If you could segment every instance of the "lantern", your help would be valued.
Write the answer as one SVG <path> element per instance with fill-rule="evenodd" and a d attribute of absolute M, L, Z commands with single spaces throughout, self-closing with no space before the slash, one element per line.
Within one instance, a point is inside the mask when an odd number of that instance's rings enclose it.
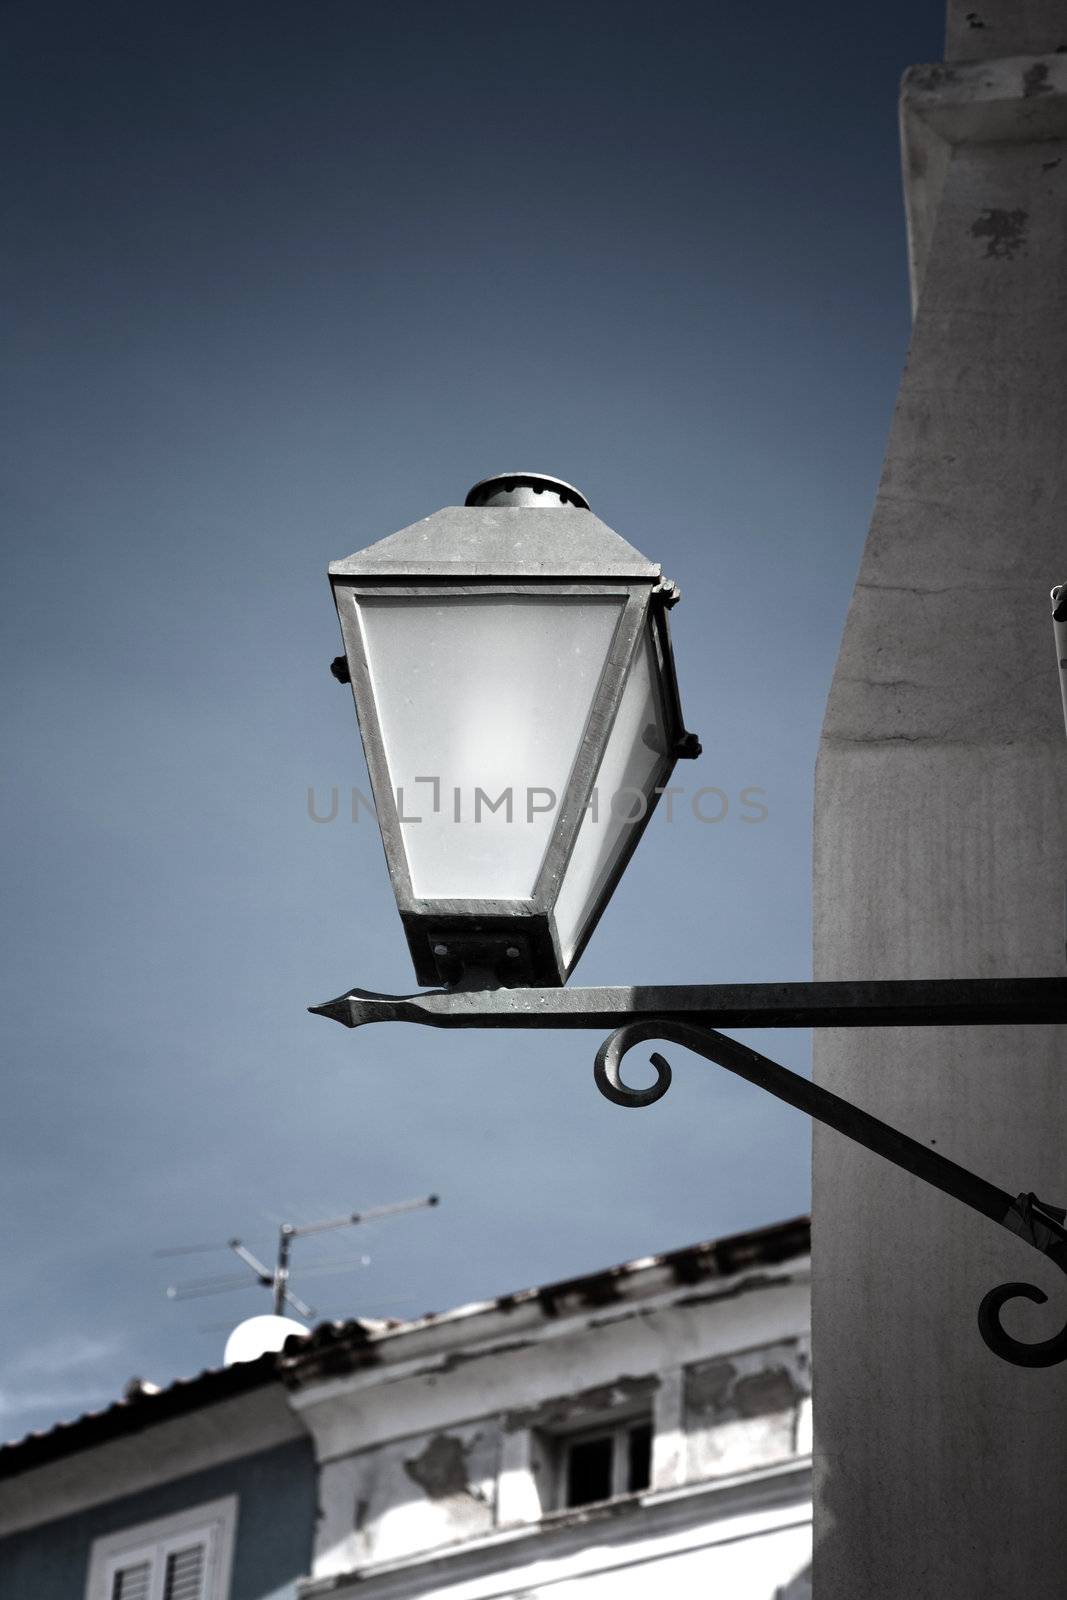
<path fill-rule="evenodd" d="M 535 985 L 564 983 L 581 954 L 679 758 L 700 753 L 698 741 L 683 728 L 668 627 L 668 610 L 679 594 L 654 565 L 596 517 L 579 491 L 559 479 L 515 472 L 477 483 L 461 507 L 447 507 L 328 568 L 346 651 L 334 669 L 351 682 L 386 860 L 420 983 Z"/>

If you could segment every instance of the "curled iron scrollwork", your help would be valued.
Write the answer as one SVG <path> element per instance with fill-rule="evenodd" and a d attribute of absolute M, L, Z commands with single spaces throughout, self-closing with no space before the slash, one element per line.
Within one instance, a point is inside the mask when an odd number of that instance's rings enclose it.
<path fill-rule="evenodd" d="M 1024 1240 L 1067 1273 L 1067 1212 L 1027 1194 L 1014 1197 L 838 1096 L 729 1037 L 707 1028 L 665 1019 L 646 1019 L 621 1025 L 599 1046 L 593 1074 L 600 1093 L 617 1105 L 632 1108 L 650 1106 L 665 1095 L 672 1081 L 672 1069 L 663 1055 L 654 1051 L 649 1058 L 657 1074 L 654 1084 L 636 1089 L 622 1081 L 622 1059 L 636 1046 L 653 1039 L 673 1041 L 766 1090 L 981 1213 Z M 986 1293 L 978 1310 L 978 1329 L 987 1347 L 997 1356 L 1019 1367 L 1040 1368 L 1067 1361 L 1067 1327 L 1043 1341 L 1026 1342 L 1009 1334 L 1000 1321 L 1001 1308 L 1015 1298 L 1043 1305 L 1049 1297 L 1035 1285 L 1013 1280 Z"/>
<path fill-rule="evenodd" d="M 620 1071 L 622 1059 L 628 1051 L 647 1040 L 663 1038 L 671 1027 L 668 1023 L 654 1021 L 625 1024 L 613 1032 L 597 1051 L 594 1068 L 594 1078 L 600 1092 L 613 1103 L 626 1107 L 643 1107 L 654 1103 L 664 1096 L 671 1085 L 672 1073 L 669 1064 L 660 1053 L 653 1052 L 649 1058 L 657 1073 L 656 1083 L 644 1089 L 631 1088 L 623 1082 Z"/>
<path fill-rule="evenodd" d="M 1045 1340 L 1032 1342 L 1022 1341 L 1007 1333 L 1000 1321 L 1000 1309 L 1012 1299 L 1019 1298 L 1038 1304 L 1045 1304 L 1049 1298 L 1038 1286 L 1014 1280 L 987 1292 L 979 1306 L 978 1325 L 983 1340 L 993 1352 L 1015 1365 L 1037 1368 L 1058 1364 L 1067 1358 L 1067 1327 Z M 1011 1205 L 1001 1224 L 1039 1250 L 1067 1275 L 1067 1234 L 1062 1225 L 1067 1214 L 1063 1209 L 1047 1205 L 1031 1193 L 1021 1195 Z"/>

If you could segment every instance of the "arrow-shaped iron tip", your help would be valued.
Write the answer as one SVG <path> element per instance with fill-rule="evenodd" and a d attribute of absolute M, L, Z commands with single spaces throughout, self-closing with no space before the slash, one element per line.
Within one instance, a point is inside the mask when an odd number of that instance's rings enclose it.
<path fill-rule="evenodd" d="M 353 1006 L 349 996 L 345 995 L 317 1005 L 312 1005 L 307 1008 L 310 1013 L 324 1016 L 338 1022 L 347 1027 L 351 1028 L 358 1025 L 357 1020 L 353 1015 Z"/>
<path fill-rule="evenodd" d="M 349 1028 L 355 1028 L 369 1023 L 393 1020 L 434 1023 L 435 1019 L 432 1007 L 427 1012 L 422 1002 L 427 998 L 433 1000 L 435 993 L 431 991 L 429 996 L 398 996 L 382 994 L 354 987 L 341 996 L 321 1004 L 308 1007 L 309 1012 L 330 1018 Z"/>

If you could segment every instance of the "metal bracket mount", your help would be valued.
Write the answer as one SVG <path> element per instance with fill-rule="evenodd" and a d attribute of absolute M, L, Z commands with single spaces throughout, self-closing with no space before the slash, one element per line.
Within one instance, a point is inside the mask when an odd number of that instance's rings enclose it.
<path fill-rule="evenodd" d="M 657 1052 L 650 1056 L 658 1077 L 648 1089 L 629 1088 L 620 1076 L 622 1059 L 633 1047 L 653 1039 L 672 1041 L 767 1091 L 993 1220 L 1034 1247 L 1067 1274 L 1067 1213 L 1025 1192 L 1015 1197 L 838 1096 L 716 1029 L 1053 1024 L 1067 1022 L 1067 978 L 934 980 L 558 989 L 501 989 L 442 991 L 392 997 L 356 989 L 309 1010 L 353 1028 L 375 1021 L 403 1021 L 441 1028 L 613 1028 L 597 1052 L 593 1074 L 599 1090 L 613 1103 L 630 1108 L 650 1105 L 665 1095 L 673 1077 L 668 1061 Z M 1067 1359 L 1067 1326 L 1044 1341 L 1028 1343 L 1010 1336 L 999 1321 L 1002 1305 L 1017 1297 L 1044 1304 L 1048 1296 L 1033 1284 L 1010 1281 L 986 1293 L 978 1309 L 978 1330 L 989 1349 L 1013 1365 L 1047 1367 Z"/>

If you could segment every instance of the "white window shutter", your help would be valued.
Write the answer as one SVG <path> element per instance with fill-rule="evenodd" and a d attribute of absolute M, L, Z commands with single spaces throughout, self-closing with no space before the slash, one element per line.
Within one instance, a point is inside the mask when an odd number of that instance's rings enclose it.
<path fill-rule="evenodd" d="M 233 1544 L 238 1508 L 237 1496 L 232 1495 L 97 1538 L 91 1549 L 84 1600 L 229 1600 Z"/>
<path fill-rule="evenodd" d="M 172 1551 L 166 1557 L 162 1600 L 205 1600 L 205 1590 L 207 1566 L 205 1542 L 200 1542 Z"/>
<path fill-rule="evenodd" d="M 152 1569 L 150 1561 L 139 1561 L 126 1566 L 121 1567 L 114 1571 L 109 1600 L 149 1600 Z"/>

